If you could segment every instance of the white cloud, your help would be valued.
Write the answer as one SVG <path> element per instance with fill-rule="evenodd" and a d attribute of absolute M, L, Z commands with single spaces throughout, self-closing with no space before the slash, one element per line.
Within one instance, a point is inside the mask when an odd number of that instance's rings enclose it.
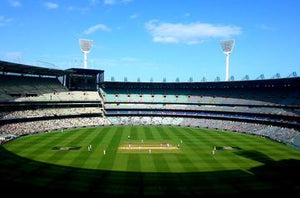
<path fill-rule="evenodd" d="M 267 30 L 272 31 L 276 29 L 275 27 L 274 29 L 274 27 L 263 24 L 255 26 L 259 29 L 263 30 Z"/>
<path fill-rule="evenodd" d="M 134 19 L 138 17 L 138 15 L 137 14 L 133 14 L 129 16 L 131 17 L 129 18 Z"/>
<path fill-rule="evenodd" d="M 69 11 L 73 11 L 82 13 L 83 14 L 88 12 L 89 10 L 89 8 L 88 7 L 84 7 L 72 6 L 68 6 L 66 9 Z"/>
<path fill-rule="evenodd" d="M 98 0 L 89 0 L 89 3 L 92 5 L 96 5 L 100 3 L 100 1 Z"/>
<path fill-rule="evenodd" d="M 186 13 L 185 12 L 184 17 L 190 17 L 192 15 L 190 13 Z"/>
<path fill-rule="evenodd" d="M 44 6 L 48 9 L 56 9 L 60 6 L 58 4 L 51 2 L 48 2 L 44 3 Z"/>
<path fill-rule="evenodd" d="M 22 5 L 20 1 L 14 0 L 9 0 L 9 4 L 13 7 L 21 7 Z"/>
<path fill-rule="evenodd" d="M 103 4 L 108 5 L 113 5 L 122 3 L 125 4 L 133 2 L 135 0 L 103 0 Z"/>
<path fill-rule="evenodd" d="M 113 5 L 117 2 L 114 0 L 105 0 L 102 2 L 106 5 Z"/>
<path fill-rule="evenodd" d="M 125 3 L 129 3 L 135 1 L 133 0 L 121 0 L 121 2 Z"/>
<path fill-rule="evenodd" d="M 0 27 L 3 26 L 4 26 L 11 22 L 13 20 L 11 18 L 7 18 L 3 16 L 0 16 Z"/>
<path fill-rule="evenodd" d="M 131 62 L 136 62 L 139 60 L 137 58 L 131 57 L 123 57 L 119 59 L 121 60 L 119 61 L 123 62 L 127 62 L 128 64 L 128 62 L 133 63 Z"/>
<path fill-rule="evenodd" d="M 205 23 L 196 22 L 187 24 L 177 23 L 161 23 L 157 20 L 153 20 L 146 23 L 145 26 L 152 36 L 152 40 L 155 42 L 168 43 L 177 43 L 192 44 L 196 44 L 201 42 L 205 39 L 210 38 L 225 38 L 241 34 L 242 32 L 240 27 L 234 26 L 228 26 L 217 25 Z"/>
<path fill-rule="evenodd" d="M 93 26 L 84 31 L 84 34 L 88 35 L 95 32 L 99 30 L 106 31 L 110 31 L 112 30 L 105 25 L 103 24 L 97 24 Z"/>
<path fill-rule="evenodd" d="M 23 53 L 21 52 L 4 52 L 0 53 L 0 54 L 4 56 L 5 59 L 11 61 L 18 62 L 22 59 L 23 55 Z"/>

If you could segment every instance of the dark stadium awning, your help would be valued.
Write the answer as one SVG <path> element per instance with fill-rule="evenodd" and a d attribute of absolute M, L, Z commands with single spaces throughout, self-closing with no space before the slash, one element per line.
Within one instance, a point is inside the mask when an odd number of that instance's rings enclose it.
<path fill-rule="evenodd" d="M 99 74 L 99 73 L 103 73 L 105 71 L 103 70 L 90 69 L 74 68 L 70 68 L 65 71 L 67 71 L 73 74 L 86 75 L 91 75 L 95 76 Z"/>
<path fill-rule="evenodd" d="M 27 74 L 38 75 L 57 76 L 61 76 L 66 74 L 71 73 L 71 71 L 55 69 L 41 67 L 31 66 L 23 64 L 8 62 L 4 61 L 0 61 L 0 72 L 7 72 L 12 73 Z"/>
<path fill-rule="evenodd" d="M 300 77 L 296 77 L 292 78 L 269 79 L 259 80 L 235 81 L 206 82 L 127 82 L 107 81 L 100 83 L 100 87 L 104 88 L 121 89 L 172 89 L 176 90 L 180 89 L 182 90 L 197 89 L 228 89 L 251 88 L 279 88 L 286 89 L 291 88 L 296 89 L 300 89 Z"/>

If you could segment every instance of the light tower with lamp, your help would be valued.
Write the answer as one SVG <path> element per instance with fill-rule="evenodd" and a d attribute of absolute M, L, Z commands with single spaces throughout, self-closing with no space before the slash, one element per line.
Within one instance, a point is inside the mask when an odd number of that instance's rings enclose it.
<path fill-rule="evenodd" d="M 229 81 L 229 56 L 233 49 L 235 41 L 233 40 L 222 40 L 221 42 L 221 46 L 223 51 L 226 55 L 226 81 Z"/>
<path fill-rule="evenodd" d="M 93 40 L 79 39 L 79 42 L 81 50 L 84 54 L 84 68 L 87 69 L 87 55 L 90 51 L 92 47 L 93 43 Z"/>

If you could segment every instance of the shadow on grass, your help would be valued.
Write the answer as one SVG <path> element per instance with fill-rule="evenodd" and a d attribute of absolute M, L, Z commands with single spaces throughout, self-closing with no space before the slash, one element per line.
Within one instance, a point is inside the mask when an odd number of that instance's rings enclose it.
<path fill-rule="evenodd" d="M 59 196 L 78 197 L 87 197 L 91 196 L 104 197 L 126 196 L 131 197 L 230 197 L 259 197 L 299 194 L 300 190 L 300 184 L 299 180 L 300 170 L 300 160 L 295 160 L 273 161 L 260 153 L 252 152 L 238 151 L 240 156 L 241 155 L 263 162 L 263 166 L 253 168 L 248 172 L 239 170 L 208 172 L 184 173 L 146 173 L 93 170 L 59 166 L 34 161 L 20 157 L 6 150 L 0 145 L 0 187 L 9 193 L 10 197 L 17 195 L 36 197 L 43 197 L 48 196 L 55 197 Z"/>
<path fill-rule="evenodd" d="M 271 163 L 274 161 L 266 155 L 258 151 L 252 150 L 239 150 L 234 152 L 236 155 L 244 156 L 243 157 L 266 164 Z"/>

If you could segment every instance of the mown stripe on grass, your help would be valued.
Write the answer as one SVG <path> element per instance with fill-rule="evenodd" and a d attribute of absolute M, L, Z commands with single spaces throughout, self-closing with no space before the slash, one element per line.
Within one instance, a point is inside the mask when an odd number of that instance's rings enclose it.
<path fill-rule="evenodd" d="M 170 168 L 167 161 L 164 156 L 164 154 L 148 154 L 152 156 L 152 159 L 154 163 L 156 171 L 161 172 L 170 172 Z"/>
<path fill-rule="evenodd" d="M 114 131 L 112 131 L 113 135 L 108 145 L 107 150 L 106 148 L 107 154 L 103 157 L 101 158 L 97 166 L 98 169 L 112 169 L 117 154 L 117 150 L 120 143 L 122 137 L 122 133 L 124 129 L 123 127 L 117 127 L 119 128 L 114 128 Z"/>
<path fill-rule="evenodd" d="M 48 138 L 52 140 L 45 144 L 45 143 L 41 141 L 39 144 L 34 146 L 29 149 L 33 149 L 31 148 L 35 149 L 30 151 L 32 152 L 26 153 L 28 152 L 24 153 L 26 156 L 31 157 L 34 159 L 38 157 L 38 156 L 42 156 L 45 152 L 46 153 L 56 145 L 57 145 L 62 142 L 66 140 L 64 139 L 71 138 L 73 137 L 71 136 L 75 136 L 79 134 L 80 133 L 72 132 L 74 133 L 68 132 L 62 132 L 60 136 L 60 134 L 56 136 L 57 135 L 54 135 Z"/>
<path fill-rule="evenodd" d="M 185 173 L 186 172 L 195 172 L 199 171 L 198 165 L 197 167 L 191 159 L 190 161 L 190 159 L 187 155 L 183 154 L 177 154 L 179 155 L 174 154 L 176 155 L 172 155 L 176 157 L 177 163 L 181 165 L 183 168 Z"/>
<path fill-rule="evenodd" d="M 77 132 L 76 136 L 72 137 L 73 138 L 68 138 L 67 140 L 63 142 L 65 144 L 60 146 L 76 146 L 83 140 L 87 137 L 87 134 L 84 132 Z M 54 153 L 47 158 L 47 161 L 53 162 L 57 162 L 61 160 L 67 155 L 69 154 L 69 151 L 55 151 Z"/>
<path fill-rule="evenodd" d="M 210 143 L 211 145 L 211 142 L 203 136 L 199 136 L 199 134 L 193 132 L 191 129 L 187 128 L 180 129 L 178 128 L 173 128 L 174 134 L 177 138 L 182 140 L 183 142 L 183 146 L 192 146 L 192 147 L 195 151 L 199 151 L 202 149 L 200 148 L 207 147 Z"/>
<path fill-rule="evenodd" d="M 217 151 L 216 155 L 212 156 L 211 151 L 212 145 L 225 146 L 231 143 L 231 146 L 247 145 L 248 140 L 242 140 L 243 138 L 247 139 L 248 136 L 244 136 L 243 134 L 232 134 L 229 132 L 221 132 L 188 128 L 168 127 L 162 128 L 158 133 L 157 129 L 158 127 L 154 127 L 154 130 L 150 130 L 150 132 L 154 131 L 156 140 L 160 141 L 165 138 L 170 139 L 175 146 L 179 140 L 182 139 L 184 152 L 188 152 L 186 160 L 182 157 L 177 158 L 175 154 L 163 155 L 168 164 L 170 171 L 172 172 L 176 169 L 180 168 L 184 171 L 190 168 L 192 171 L 193 167 L 189 167 L 189 164 L 193 164 L 191 166 L 197 167 L 199 171 L 208 170 L 244 169 L 248 167 L 256 166 L 259 162 L 250 161 L 242 155 L 238 155 L 233 151 Z M 80 155 L 81 150 L 72 153 L 72 157 L 69 155 L 65 157 L 66 161 L 65 163 L 71 162 L 72 166 L 76 165 L 77 166 L 75 162 L 77 157 L 80 162 L 79 165 L 85 168 L 96 168 L 96 167 L 103 156 L 103 148 L 108 148 L 107 146 L 111 143 L 114 132 L 108 138 L 104 138 L 109 134 L 104 132 L 106 136 L 101 138 L 101 145 L 89 135 L 79 143 L 82 144 L 88 144 L 91 139 L 92 141 L 95 152 L 98 148 L 94 145 L 99 145 L 100 150 L 95 153 L 91 152 L 90 158 L 80 161 Z M 47 134 L 47 144 L 53 141 L 53 138 L 57 138 L 57 135 L 61 137 L 67 134 L 73 137 L 62 138 L 65 139 L 61 144 L 69 144 L 69 140 L 76 138 L 74 134 L 78 135 L 82 132 L 87 134 L 96 129 L 82 129 L 82 131 L 76 131 L 53 134 Z M 115 154 L 119 157 L 115 157 L 113 164 L 112 169 L 117 170 L 126 170 L 129 158 L 127 154 Z M 255 144 L 251 144 L 252 137 L 248 144 L 251 145 L 252 150 L 257 150 L 268 156 L 273 155 L 272 146 L 274 145 L 278 146 L 275 142 L 257 148 Z M 146 158 L 145 154 L 139 154 L 140 157 L 141 169 L 148 171 L 155 171 L 155 166 L 153 161 L 148 163 L 144 162 Z M 28 157 L 30 158 L 34 158 L 38 160 L 45 161 L 50 154 L 54 152 L 48 148 L 45 150 L 49 153 Z M 127 136 L 122 134 L 130 134 L 131 127 L 119 127 L 123 129 L 121 134 L 126 138 L 119 137 L 122 140 L 126 140 Z M 137 130 L 137 139 L 144 137 L 140 132 L 140 131 L 144 132 L 141 127 L 135 126 L 133 130 Z M 277 154 L 278 158 L 281 159 L 287 158 L 284 153 L 289 149 L 282 149 L 284 150 Z M 176 160 L 181 161 L 187 161 L 187 165 L 174 165 Z M 41 146 L 38 145 L 32 145 L 32 149 L 26 150 L 31 152 Z M 151 155 L 146 153 L 147 157 L 152 157 L 152 155 L 161 155 L 154 152 Z M 258 148 L 270 149 L 270 152 L 264 151 L 263 152 Z M 44 147 L 45 140 L 39 143 Z M 270 140 L 265 139 L 260 143 L 267 142 Z M 21 171 L 26 169 L 26 167 L 21 167 Z M 113 129 L 107 126 L 104 130 L 109 129 Z M 89 167 L 91 163 L 94 163 L 93 167 Z M 38 154 L 43 152 L 42 148 Z M 238 136 L 237 138 L 233 138 L 234 135 Z M 280 147 L 284 148 L 284 146 L 279 144 Z M 119 145 L 115 145 L 117 150 Z M 104 144 L 103 143 L 102 139 L 105 139 Z M 230 141 L 233 139 L 234 144 Z M 108 154 L 111 151 L 107 150 Z M 84 159 L 88 156 L 83 156 Z M 88 162 L 87 167 L 85 162 Z M 261 139 L 258 136 L 257 139 Z M 234 164 L 239 164 L 238 166 Z"/>
<path fill-rule="evenodd" d="M 160 139 L 168 140 L 172 140 L 173 138 L 171 137 L 172 133 L 173 132 L 169 129 L 171 128 L 161 127 L 158 129 L 158 134 L 160 137 Z"/>
<path fill-rule="evenodd" d="M 154 137 L 152 131 L 154 130 L 151 130 L 152 128 L 148 126 L 144 127 L 143 126 L 143 131 L 147 140 L 154 140 Z"/>
<path fill-rule="evenodd" d="M 143 128 L 145 127 L 141 126 L 140 126 L 136 129 L 138 129 L 138 139 L 140 140 L 144 140 L 142 141 L 146 140 L 145 132 Z"/>
<path fill-rule="evenodd" d="M 192 171 L 196 171 L 198 170 L 196 166 L 193 163 L 186 155 L 179 151 L 177 151 L 179 152 L 171 155 L 167 155 L 167 158 L 165 158 L 171 162 L 169 164 L 171 171 L 176 172 L 180 172 L 185 171 L 183 172 L 194 170 Z M 180 146 L 181 146 L 181 142 L 180 141 L 182 136 L 179 135 L 177 129 L 173 127 L 163 127 L 162 129 L 161 127 L 161 132 L 160 134 L 164 133 L 165 134 L 164 136 L 173 141 L 172 142 L 171 144 L 175 144 L 172 146 L 176 146 L 177 144 Z M 175 143 L 174 139 L 177 139 Z"/>
<path fill-rule="evenodd" d="M 208 151 L 207 154 L 209 153 L 210 155 L 210 151 L 214 148 L 212 147 L 216 146 L 215 144 L 215 139 L 209 136 L 209 131 L 204 131 L 206 132 L 194 130 L 189 128 L 184 128 L 184 130 L 183 131 L 179 130 L 179 134 L 183 135 L 184 136 L 192 142 L 196 142 L 197 148 L 200 149 L 204 149 Z M 187 133 L 188 135 L 188 136 L 186 135 Z"/>
<path fill-rule="evenodd" d="M 188 128 L 185 129 L 185 130 L 189 135 L 188 137 L 191 139 L 196 140 L 198 145 L 198 148 L 202 150 L 205 150 L 206 154 L 207 157 L 208 155 L 210 160 L 211 158 L 211 153 L 214 147 L 215 145 L 216 147 L 216 139 L 209 135 L 210 133 L 210 131 L 199 131 Z M 212 159 L 214 159 L 213 157 Z"/>
<path fill-rule="evenodd" d="M 170 168 L 168 164 L 168 161 L 165 159 L 164 154 L 148 154 L 152 156 L 152 158 L 156 171 L 161 172 L 169 172 L 170 170 Z M 158 136 L 157 139 L 158 141 L 162 139 L 165 140 L 169 140 L 171 139 L 168 134 L 167 134 L 164 132 L 162 127 L 154 127 L 157 132 L 156 136 L 157 135 Z"/>
<path fill-rule="evenodd" d="M 131 127 L 130 128 L 130 139 L 134 140 L 138 140 L 138 131 L 137 126 L 133 126 Z"/>
<path fill-rule="evenodd" d="M 105 134 L 103 131 L 105 130 L 101 128 L 99 130 L 99 127 L 96 131 L 96 129 L 92 131 L 88 132 L 90 137 L 92 134 L 93 139 L 86 145 L 92 145 L 92 151 L 88 151 L 86 148 L 82 148 L 70 163 L 69 165 L 72 166 L 80 167 L 84 167 L 84 165 L 94 152 L 98 150 L 97 148 L 98 148 L 106 134 L 108 133 L 111 128 L 105 129 L 106 130 Z M 87 136 L 86 138 L 88 138 Z"/>
<path fill-rule="evenodd" d="M 16 139 L 15 139 L 13 144 L 11 144 L 11 142 L 6 143 L 4 146 L 4 147 L 9 148 L 9 149 L 14 151 L 15 152 L 19 152 L 17 153 L 24 151 L 24 148 L 27 148 L 37 144 L 40 144 L 40 142 L 46 142 L 47 140 L 51 141 L 52 132 L 47 134 L 39 134 L 29 135 L 21 137 L 19 137 Z M 59 135 L 61 135 L 61 133 L 56 134 Z"/>
<path fill-rule="evenodd" d="M 51 133 L 47 134 L 41 134 L 29 135 L 24 137 L 20 137 L 16 139 L 12 145 L 11 142 L 7 142 L 10 144 L 6 144 L 5 147 L 9 150 L 13 151 L 14 152 L 19 154 L 17 155 L 21 155 L 29 153 L 37 147 L 41 147 L 51 141 L 53 136 L 62 136 L 65 134 L 61 133 L 55 134 L 55 135 Z"/>
<path fill-rule="evenodd" d="M 165 133 L 164 128 L 165 127 L 154 127 L 154 128 L 157 132 L 157 133 L 160 137 L 160 139 L 167 140 L 171 140 L 171 139 L 167 133 Z"/>
<path fill-rule="evenodd" d="M 87 154 L 89 157 L 85 162 L 83 166 L 87 168 L 97 169 L 98 163 L 104 156 L 104 150 L 107 150 L 107 147 L 110 141 L 113 134 L 113 128 L 111 127 L 105 127 L 99 133 L 93 140 L 91 144 L 93 145 L 93 147 L 92 151 Z"/>
<path fill-rule="evenodd" d="M 139 154 L 135 154 L 131 153 L 133 154 L 128 154 L 127 166 L 126 170 L 129 171 L 138 171 L 138 173 L 141 169 L 141 161 L 140 156 Z"/>
<path fill-rule="evenodd" d="M 213 170 L 212 164 L 221 167 L 219 168 L 223 168 L 222 164 L 218 163 L 215 158 L 211 155 L 210 150 L 207 150 L 207 146 L 212 143 L 203 137 L 206 135 L 204 135 L 200 136 L 192 130 L 189 128 L 183 128 L 181 129 L 177 128 L 173 128 L 174 134 L 183 140 L 182 149 L 189 149 L 189 151 L 185 151 L 191 153 L 190 157 L 195 156 L 197 156 L 197 159 L 190 159 L 190 161 L 194 163 L 194 166 L 198 168 L 197 169 L 202 171 L 207 170 Z M 185 135 L 188 134 L 190 135 Z"/>
<path fill-rule="evenodd" d="M 245 164 L 249 164 L 247 166 L 251 167 L 251 163 L 250 165 L 248 160 L 248 163 L 243 157 L 236 155 L 230 151 L 216 151 L 218 152 L 222 152 L 222 159 L 218 158 L 221 160 L 222 160 L 222 164 L 223 164 L 225 168 L 230 169 L 241 169 L 245 168 L 241 165 Z M 238 145 L 231 142 L 231 137 L 230 140 L 227 136 L 223 136 L 226 134 L 222 135 L 218 135 L 214 137 L 218 142 L 223 142 L 224 145 L 216 145 L 219 146 L 238 146 Z"/>

